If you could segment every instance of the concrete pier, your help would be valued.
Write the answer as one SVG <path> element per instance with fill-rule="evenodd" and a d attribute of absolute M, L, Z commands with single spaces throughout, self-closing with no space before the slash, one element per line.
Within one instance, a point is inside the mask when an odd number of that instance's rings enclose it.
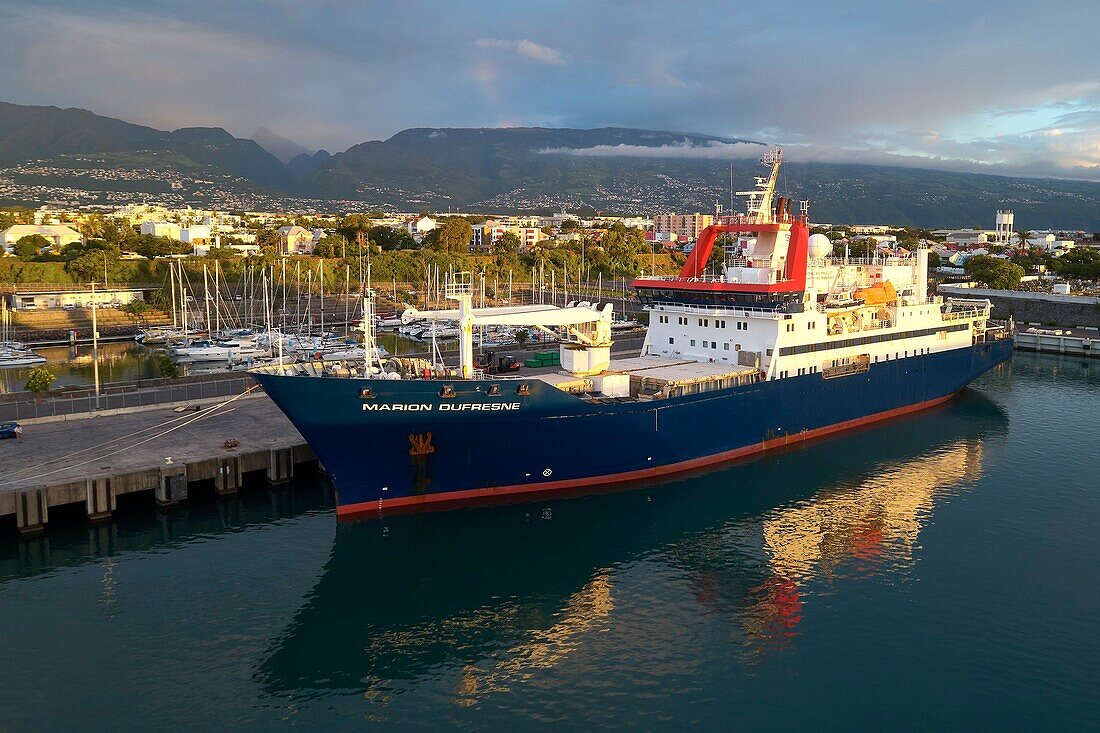
<path fill-rule="evenodd" d="M 297 466 L 317 460 L 301 436 L 264 394 L 239 399 L 216 409 L 221 400 L 202 405 L 199 411 L 178 412 L 164 408 L 60 422 L 25 424 L 23 440 L 0 441 L 0 518 L 13 515 L 20 534 L 33 535 L 45 530 L 51 508 L 82 504 L 90 523 L 109 520 L 120 496 L 143 494 L 165 512 L 184 505 L 199 482 L 211 482 L 218 496 L 231 497 L 239 491 L 246 474 L 262 472 L 272 484 L 285 483 L 295 475 Z"/>
<path fill-rule="evenodd" d="M 1033 324 L 1017 324 L 1015 339 L 1016 348 L 1022 350 L 1093 357 L 1100 357 L 1100 330 L 1093 327 L 1084 327 L 1070 328 L 1043 326 L 1034 322 Z"/>

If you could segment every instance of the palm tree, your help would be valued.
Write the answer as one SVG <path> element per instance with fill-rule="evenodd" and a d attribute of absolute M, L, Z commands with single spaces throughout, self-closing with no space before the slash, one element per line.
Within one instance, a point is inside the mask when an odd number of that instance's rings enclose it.
<path fill-rule="evenodd" d="M 1029 230 L 1020 230 L 1016 233 L 1019 238 L 1019 245 L 1024 248 L 1028 247 L 1028 241 Z"/>

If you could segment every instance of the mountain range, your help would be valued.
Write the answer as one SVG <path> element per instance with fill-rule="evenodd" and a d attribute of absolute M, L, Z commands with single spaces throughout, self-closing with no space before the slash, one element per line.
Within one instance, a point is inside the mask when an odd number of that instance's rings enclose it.
<path fill-rule="evenodd" d="M 364 142 L 339 153 L 313 152 L 262 127 L 251 139 L 238 138 L 218 127 L 183 128 L 168 132 L 72 108 L 24 106 L 0 102 L 0 203 L 34 203 L 49 200 L 101 203 L 139 197 L 168 204 L 194 203 L 232 208 L 316 206 L 347 210 L 378 207 L 414 210 L 547 211 L 561 209 L 639 214 L 663 211 L 712 211 L 716 202 L 728 204 L 731 167 L 736 188 L 748 188 L 760 169 L 755 159 L 734 160 L 687 158 L 641 148 L 673 150 L 749 141 L 698 134 L 620 128 L 578 129 L 522 128 L 444 129 L 417 128 L 402 131 L 383 141 Z M 991 226 L 997 208 L 1013 208 L 1019 227 L 1100 230 L 1100 183 L 1052 179 L 1020 178 L 919 169 L 847 164 L 787 163 L 779 186 L 797 199 L 810 199 L 813 221 L 884 223 L 932 227 Z M 736 148 L 754 158 L 759 143 Z"/>

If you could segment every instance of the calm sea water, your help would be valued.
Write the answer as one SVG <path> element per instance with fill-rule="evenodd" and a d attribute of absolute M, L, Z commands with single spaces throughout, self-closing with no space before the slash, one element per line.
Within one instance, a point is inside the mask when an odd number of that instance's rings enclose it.
<path fill-rule="evenodd" d="M 187 510 L 160 517 L 143 504 L 122 510 L 116 524 L 95 529 L 56 516 L 48 538 L 24 544 L 0 535 L 0 634 L 5 662 L 0 694 L 0 730 L 124 731 L 437 729 L 442 726 L 499 730 L 682 729 L 1095 729 L 1100 722 L 1100 562 L 1100 362 L 1021 354 L 948 405 L 923 414 L 688 479 L 627 493 L 349 524 L 336 524 L 328 492 L 318 480 L 274 492 L 257 485 L 229 504 L 202 498 Z"/>

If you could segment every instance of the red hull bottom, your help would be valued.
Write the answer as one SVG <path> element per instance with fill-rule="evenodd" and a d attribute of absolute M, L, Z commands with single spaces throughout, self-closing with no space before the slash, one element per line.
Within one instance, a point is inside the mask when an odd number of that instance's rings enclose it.
<path fill-rule="evenodd" d="M 441 511 L 467 506 L 522 500 L 527 497 L 581 493 L 576 490 L 594 486 L 622 488 L 638 483 L 713 466 L 897 417 L 939 405 L 953 398 L 957 392 L 943 397 L 759 443 L 728 451 L 686 461 L 633 471 L 593 476 L 577 479 L 466 490 L 357 503 L 337 507 L 337 515 L 339 519 L 428 511 Z"/>

